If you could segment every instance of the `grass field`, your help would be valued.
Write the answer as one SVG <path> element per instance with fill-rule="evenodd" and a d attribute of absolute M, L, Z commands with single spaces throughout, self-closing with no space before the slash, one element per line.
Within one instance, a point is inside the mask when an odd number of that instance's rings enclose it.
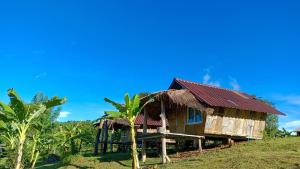
<path fill-rule="evenodd" d="M 252 169 L 266 169 L 279 168 L 277 169 L 285 168 L 300 169 L 300 137 L 292 137 L 290 138 L 282 138 L 274 140 L 262 141 L 254 141 L 245 143 L 241 143 L 230 148 L 219 150 L 208 151 L 203 154 L 197 156 L 184 158 L 171 158 L 172 162 L 173 163 L 162 165 L 159 158 L 148 158 L 146 164 L 142 164 L 142 167 L 148 168 L 158 168 L 179 169 L 183 168 L 194 169 L 198 168 L 205 169 L 219 168 Z M 99 157 L 76 155 L 64 160 L 64 164 L 40 165 L 37 169 L 50 169 L 54 168 L 67 169 L 74 169 L 79 168 L 83 169 L 88 168 L 105 168 L 109 169 L 130 168 L 131 166 L 131 161 L 128 154 L 112 153 L 114 154 L 109 154 L 104 157 Z"/>

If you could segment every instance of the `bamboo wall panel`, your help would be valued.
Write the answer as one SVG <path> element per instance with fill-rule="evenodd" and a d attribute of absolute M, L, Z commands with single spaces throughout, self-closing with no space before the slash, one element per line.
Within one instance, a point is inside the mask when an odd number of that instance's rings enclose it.
<path fill-rule="evenodd" d="M 257 139 L 261 139 L 263 136 L 263 131 L 265 127 L 265 121 L 266 115 L 263 113 L 244 111 L 238 111 L 235 109 L 226 109 L 222 112 L 221 113 L 222 109 L 216 109 L 216 112 L 211 115 L 207 115 L 204 133 L 207 134 L 217 134 L 222 135 L 239 136 Z"/>
<path fill-rule="evenodd" d="M 202 111 L 202 118 L 203 122 L 200 124 L 194 124 L 190 125 L 186 123 L 187 119 L 186 120 L 187 107 L 181 107 L 168 112 L 168 116 L 167 116 L 169 124 L 169 128 L 170 132 L 182 133 L 194 135 L 212 134 L 221 135 L 226 135 L 244 137 L 256 139 L 261 139 L 263 136 L 263 131 L 265 127 L 265 123 L 266 115 L 265 113 L 252 112 L 244 110 L 239 110 L 227 108 L 216 108 L 209 112 Z"/>

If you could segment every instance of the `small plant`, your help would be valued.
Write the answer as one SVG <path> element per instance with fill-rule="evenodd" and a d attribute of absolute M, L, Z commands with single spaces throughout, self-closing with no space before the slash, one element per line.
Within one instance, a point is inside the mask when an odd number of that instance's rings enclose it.
<path fill-rule="evenodd" d="M 127 120 L 130 126 L 131 139 L 132 143 L 131 147 L 132 149 L 132 168 L 134 169 L 139 168 L 138 154 L 137 151 L 135 128 L 134 127 L 135 120 L 138 115 L 147 104 L 153 101 L 152 99 L 148 100 L 144 105 L 140 106 L 140 99 L 139 95 L 135 95 L 130 99 L 129 95 L 125 93 L 124 100 L 125 104 L 121 104 L 113 101 L 107 98 L 103 99 L 107 102 L 113 105 L 117 110 L 118 111 L 107 111 L 104 113 L 108 116 L 105 118 L 112 119 L 121 118 Z"/>

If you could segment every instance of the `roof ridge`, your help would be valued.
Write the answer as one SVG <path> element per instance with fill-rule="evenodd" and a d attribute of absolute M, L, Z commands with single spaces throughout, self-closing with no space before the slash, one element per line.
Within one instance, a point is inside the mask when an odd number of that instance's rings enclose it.
<path fill-rule="evenodd" d="M 194 82 L 192 81 L 186 80 L 179 78 L 175 78 L 175 80 L 183 81 L 186 82 L 202 86 L 204 86 L 218 89 L 225 90 L 232 92 L 237 92 L 243 94 L 244 94 L 244 92 L 240 92 L 240 91 L 229 89 L 221 87 L 219 87 L 207 84 L 203 84 L 198 82 Z"/>

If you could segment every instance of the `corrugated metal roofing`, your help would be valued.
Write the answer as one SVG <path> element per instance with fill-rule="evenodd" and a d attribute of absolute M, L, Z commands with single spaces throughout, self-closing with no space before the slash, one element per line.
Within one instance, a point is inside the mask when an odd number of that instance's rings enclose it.
<path fill-rule="evenodd" d="M 280 115 L 285 115 L 285 114 L 277 110 L 271 106 L 255 98 L 255 96 L 249 95 L 245 93 L 237 91 L 226 89 L 208 85 L 204 85 L 202 84 L 189 81 L 176 78 L 175 78 L 170 88 L 174 88 L 175 85 L 179 85 L 183 88 L 188 90 L 196 96 L 199 101 L 203 102 L 211 106 L 222 107 L 233 108 L 253 111 L 260 112 L 270 113 Z"/>
<path fill-rule="evenodd" d="M 147 121 L 147 125 L 152 126 L 162 126 L 162 124 L 161 120 L 156 120 L 152 118 L 149 116 L 148 115 Z M 136 117 L 135 124 L 136 125 L 142 125 L 144 123 L 143 119 L 144 121 L 144 116 L 142 113 L 140 114 Z M 168 127 L 168 120 L 166 120 L 166 124 Z"/>

